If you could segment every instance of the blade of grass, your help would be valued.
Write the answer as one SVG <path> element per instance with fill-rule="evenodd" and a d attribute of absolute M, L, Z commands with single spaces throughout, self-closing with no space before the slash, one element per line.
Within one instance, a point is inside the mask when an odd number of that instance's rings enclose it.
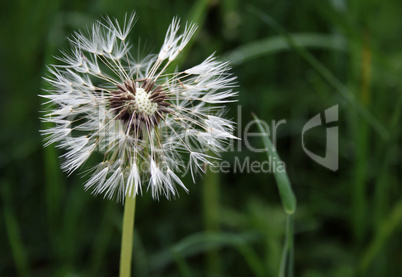
<path fill-rule="evenodd" d="M 294 194 L 287 174 L 285 170 L 282 171 L 278 170 L 274 172 L 274 177 L 276 181 L 282 204 L 286 214 L 291 215 L 296 211 L 297 202 Z M 262 124 L 260 119 L 254 114 L 252 114 L 255 120 L 260 131 L 263 135 L 262 137 L 265 148 L 267 152 L 268 160 L 270 156 L 271 157 L 275 157 L 278 162 L 282 162 L 275 148 L 269 138 L 267 132 Z"/>
<path fill-rule="evenodd" d="M 133 253 L 133 257 L 134 263 L 133 267 L 134 273 L 133 271 L 133 276 L 143 276 L 145 277 L 150 276 L 149 271 L 150 270 L 150 266 L 148 262 L 148 255 L 144 246 L 144 244 L 142 240 L 142 236 L 140 236 L 139 232 L 134 231 L 134 238 L 133 238 L 135 251 Z"/>
<path fill-rule="evenodd" d="M 352 119 L 355 125 L 355 133 L 354 133 L 356 145 L 356 159 L 354 171 L 355 175 L 352 193 L 352 223 L 354 238 L 357 246 L 360 247 L 366 235 L 367 225 L 368 206 L 367 193 L 367 173 L 369 169 L 367 161 L 368 160 L 369 146 L 371 131 L 366 123 L 353 112 L 352 115 Z M 371 76 L 371 47 L 368 33 L 363 37 L 361 47 L 351 52 L 352 68 L 356 65 L 358 77 L 352 79 L 360 79 L 360 83 L 356 87 L 356 96 L 364 108 L 369 109 L 369 104 L 371 96 L 370 90 Z"/>
<path fill-rule="evenodd" d="M 61 223 L 58 227 L 59 232 L 58 236 L 60 240 L 57 243 L 58 266 L 56 270 L 58 271 L 55 275 L 60 275 L 70 274 L 75 271 L 75 269 L 78 253 L 80 253 L 81 248 L 85 243 L 81 240 L 82 236 L 77 236 L 77 232 L 79 232 L 79 226 L 82 221 L 80 217 L 83 215 L 84 207 L 88 198 L 86 194 L 82 190 L 82 186 L 74 186 L 69 190 L 68 190 L 65 196 L 66 201 L 63 210 L 64 213 L 61 213 L 60 219 Z"/>
<path fill-rule="evenodd" d="M 113 226 L 110 221 L 111 213 L 115 211 L 115 205 L 111 201 L 107 201 L 105 209 L 103 213 L 103 218 L 101 224 L 99 228 L 92 246 L 92 249 L 90 257 L 89 268 L 88 276 L 99 276 L 100 268 L 101 270 L 102 263 L 105 259 L 106 251 L 110 243 L 112 237 L 113 231 Z"/>
<path fill-rule="evenodd" d="M 360 264 L 360 269 L 364 272 L 375 257 L 379 252 L 388 239 L 392 234 L 392 233 L 396 231 L 402 221 L 402 201 L 399 201 L 394 207 L 392 211 L 389 216 L 383 220 L 379 228 L 379 231 L 368 245 L 367 249 L 363 252 L 364 254 L 361 259 Z"/>
<path fill-rule="evenodd" d="M 374 197 L 374 214 L 375 226 L 377 226 L 377 230 L 381 226 L 381 222 L 383 218 L 386 213 L 386 207 L 388 203 L 387 196 L 387 192 L 389 191 L 390 183 L 390 176 L 389 169 L 393 155 L 394 155 L 395 148 L 398 144 L 397 142 L 400 135 L 400 130 L 399 126 L 401 125 L 402 117 L 402 95 L 400 93 L 395 106 L 396 108 L 391 117 L 391 122 L 390 126 L 391 134 L 390 138 L 384 145 L 385 150 L 380 151 L 385 154 L 382 160 L 380 172 L 377 176 Z"/>
<path fill-rule="evenodd" d="M 10 184 L 7 182 L 2 182 L 1 187 L 1 194 L 3 205 L 3 213 L 7 238 L 11 248 L 11 252 L 15 263 L 15 268 L 19 276 L 25 277 L 30 276 L 29 271 L 26 251 L 21 238 L 19 225 L 14 212 L 10 203 L 9 186 Z"/>
<path fill-rule="evenodd" d="M 211 248 L 227 246 L 233 247 L 240 253 L 255 276 L 265 276 L 262 262 L 259 256 L 249 245 L 250 241 L 256 239 L 255 235 L 237 235 L 229 233 L 217 232 L 219 233 L 203 233 L 194 234 L 183 239 L 174 245 L 172 249 L 163 251 L 153 257 L 149 264 L 154 264 L 154 269 L 160 269 L 166 266 L 172 262 L 173 257 L 172 253 L 181 253 L 182 256 L 187 257 L 206 251 Z"/>
<path fill-rule="evenodd" d="M 203 24 L 205 20 L 208 6 L 212 1 L 210 0 L 199 0 L 195 2 L 192 8 L 188 14 L 188 20 L 192 20 L 191 21 L 196 23 L 199 25 L 203 25 Z"/>
<path fill-rule="evenodd" d="M 217 232 L 219 229 L 219 217 L 220 213 L 219 200 L 219 174 L 210 170 L 208 170 L 205 176 L 203 184 L 203 202 L 202 200 L 203 208 L 204 224 L 206 232 Z M 208 276 L 221 276 L 220 271 L 220 257 L 218 249 L 212 249 L 206 253 L 206 263 Z"/>
<path fill-rule="evenodd" d="M 285 277 L 287 272 L 288 277 L 293 277 L 293 218 L 292 216 L 296 210 L 297 203 L 296 198 L 294 194 L 286 171 L 281 171 L 277 170 L 279 171 L 274 171 L 274 177 L 276 181 L 278 189 L 281 199 L 283 207 L 287 216 L 285 241 L 279 273 L 279 277 Z M 282 162 L 274 146 L 270 140 L 268 136 L 267 131 L 261 123 L 261 120 L 254 114 L 252 114 L 255 120 L 260 131 L 263 135 L 262 137 L 265 148 L 266 149 L 268 158 L 273 157 L 279 162 Z"/>
<path fill-rule="evenodd" d="M 179 269 L 181 276 L 188 277 L 194 276 L 188 264 L 181 254 L 173 250 L 173 255 L 175 259 L 177 265 Z"/>
<path fill-rule="evenodd" d="M 222 57 L 222 60 L 230 60 L 232 67 L 266 55 L 275 54 L 283 51 L 292 50 L 291 46 L 283 36 L 276 36 L 265 39 L 259 41 L 255 41 L 241 46 Z M 292 38 L 298 46 L 306 48 L 318 48 L 342 51 L 346 51 L 346 41 L 340 36 L 328 35 L 309 33 L 301 33 L 297 34 L 291 34 Z"/>
<path fill-rule="evenodd" d="M 392 201 L 393 198 L 392 191 L 401 184 L 394 180 L 394 175 L 390 172 L 393 167 L 393 158 L 395 155 L 395 150 L 398 146 L 397 142 L 400 136 L 400 126 L 402 110 L 402 94 L 399 94 L 399 96 L 395 103 L 396 108 L 390 118 L 391 123 L 390 126 L 391 133 L 389 141 L 385 142 L 379 150 L 380 150 L 379 160 L 381 161 L 379 172 L 375 177 L 375 186 L 372 206 L 374 233 L 375 237 L 380 237 L 381 232 L 383 232 L 383 225 L 384 219 L 391 213 Z M 372 261 L 366 263 L 361 269 L 361 275 L 364 276 L 364 273 L 368 272 L 372 273 L 372 270 L 376 270 L 377 275 L 387 269 L 391 263 L 388 257 L 390 252 L 389 249 L 393 247 L 389 245 L 382 247 L 378 247 L 377 252 L 369 258 Z M 383 238 L 384 242 L 389 238 Z"/>
<path fill-rule="evenodd" d="M 387 139 L 389 135 L 388 131 L 378 119 L 368 110 L 362 105 L 343 83 L 339 81 L 331 71 L 327 69 L 324 65 L 309 52 L 297 44 L 290 34 L 288 34 L 284 28 L 277 23 L 273 18 L 252 6 L 249 6 L 249 10 L 258 17 L 265 23 L 285 38 L 287 42 L 297 54 L 309 63 L 311 67 L 315 69 L 321 76 L 325 80 L 346 100 L 348 104 L 352 106 L 371 126 L 380 136 L 383 139 Z"/>

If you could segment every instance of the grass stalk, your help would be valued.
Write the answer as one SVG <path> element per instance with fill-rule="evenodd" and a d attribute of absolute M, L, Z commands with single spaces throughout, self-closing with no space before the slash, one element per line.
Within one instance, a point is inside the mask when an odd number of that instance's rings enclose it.
<path fill-rule="evenodd" d="M 397 232 L 398 229 L 402 221 L 402 200 L 399 200 L 394 206 L 387 217 L 383 219 L 382 223 L 379 228 L 379 230 L 376 234 L 374 238 L 369 242 L 367 247 L 363 253 L 360 263 L 359 268 L 362 272 L 362 276 L 366 276 L 365 273 L 369 266 L 375 258 L 379 253 L 389 239 L 393 233 Z"/>
<path fill-rule="evenodd" d="M 279 277 L 293 277 L 294 259 L 294 252 L 293 231 L 293 216 L 291 215 L 287 215 L 286 222 L 286 226 L 285 243 L 283 249 L 282 256 L 279 273 Z"/>
<path fill-rule="evenodd" d="M 1 197 L 4 204 L 3 207 L 3 213 L 7 239 L 10 245 L 11 249 L 11 253 L 13 257 L 15 265 L 15 269 L 18 275 L 22 277 L 30 276 L 28 262 L 28 258 L 25 247 L 21 239 L 21 234 L 20 229 L 16 215 L 9 200 L 10 199 L 9 184 L 5 182 L 1 184 L 2 189 L 1 193 Z"/>
<path fill-rule="evenodd" d="M 203 209 L 204 223 L 205 229 L 207 233 L 213 233 L 218 231 L 219 227 L 219 174 L 209 170 L 206 175 L 203 187 Z M 219 252 L 217 248 L 213 248 L 208 250 L 206 254 L 206 261 L 208 276 L 220 276 L 220 257 Z"/>
<path fill-rule="evenodd" d="M 99 276 L 99 273 L 102 266 L 103 261 L 105 260 L 105 256 L 112 237 L 112 233 L 113 228 L 109 219 L 112 218 L 112 212 L 115 212 L 113 204 L 110 200 L 106 205 L 104 211 L 104 215 L 101 223 L 99 227 L 99 230 L 94 240 L 91 252 L 90 259 L 90 265 L 89 270 L 87 276 Z"/>
<path fill-rule="evenodd" d="M 392 158 L 394 154 L 395 148 L 397 141 L 400 136 L 400 129 L 398 127 L 402 121 L 402 94 L 399 94 L 398 99 L 394 102 L 396 103 L 395 108 L 391 117 L 390 118 L 390 130 L 392 130 L 391 136 L 389 141 L 384 145 L 384 149 L 382 152 L 384 153 L 384 157 L 382 160 L 381 167 L 378 175 L 376 179 L 376 183 L 374 197 L 374 214 L 375 226 L 377 226 L 377 232 L 381 225 L 382 221 L 387 212 L 390 208 L 390 193 L 392 182 L 392 177 L 390 173 L 389 174 L 389 169 L 392 163 Z"/>
<path fill-rule="evenodd" d="M 290 181 L 287 174 L 286 170 L 279 170 L 274 172 L 274 177 L 276 181 L 283 208 L 286 214 L 291 215 L 296 212 L 297 206 L 297 201 L 292 189 Z M 270 140 L 267 131 L 261 123 L 260 119 L 253 113 L 252 114 L 261 134 L 263 135 L 262 138 L 267 154 L 267 158 L 274 157 L 279 163 L 281 160 L 276 150 L 276 148 Z"/>
<path fill-rule="evenodd" d="M 361 121 L 361 119 L 356 117 L 356 139 L 357 151 L 356 155 L 357 159 L 355 170 L 355 180 L 353 196 L 353 215 L 352 222 L 355 239 L 357 246 L 360 246 L 365 236 L 365 232 L 367 225 L 366 218 L 368 213 L 367 206 L 368 206 L 366 197 L 367 189 L 367 173 L 369 169 L 367 164 L 369 147 L 368 142 L 370 139 L 370 131 L 366 123 Z M 370 96 L 371 70 L 371 50 L 368 33 L 363 38 L 362 49 L 358 53 L 356 59 L 360 61 L 360 92 L 357 97 L 362 105 L 367 109 L 369 108 Z"/>

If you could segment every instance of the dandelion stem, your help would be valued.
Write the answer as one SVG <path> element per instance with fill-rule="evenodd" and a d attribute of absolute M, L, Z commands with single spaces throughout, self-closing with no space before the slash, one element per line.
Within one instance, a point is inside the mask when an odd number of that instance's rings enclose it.
<path fill-rule="evenodd" d="M 120 268 L 120 277 L 130 277 L 131 275 L 132 252 L 133 244 L 133 231 L 134 227 L 135 207 L 136 197 L 127 196 L 125 199 L 124 211 L 122 236 L 121 245 Z"/>

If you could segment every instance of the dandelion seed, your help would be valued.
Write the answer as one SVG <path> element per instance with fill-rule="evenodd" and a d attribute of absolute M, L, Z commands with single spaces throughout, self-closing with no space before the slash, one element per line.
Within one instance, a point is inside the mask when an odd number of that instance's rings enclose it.
<path fill-rule="evenodd" d="M 186 23 L 183 33 L 180 33 L 180 19 L 174 18 L 167 31 L 163 45 L 157 54 L 144 57 L 134 57 L 129 50 L 133 48 L 128 39 L 128 35 L 135 22 L 135 15 L 127 16 L 121 26 L 117 20 L 108 18 L 101 22 L 96 22 L 91 28 L 77 32 L 69 38 L 71 50 L 61 52 L 60 65 L 52 65 L 49 69 L 49 76 L 44 79 L 52 86 L 43 97 L 48 99 L 50 106 L 42 121 L 54 123 L 53 127 L 42 131 L 47 138 L 47 144 L 56 143 L 67 152 L 62 155 L 63 161 L 62 169 L 70 173 L 82 166 L 95 151 L 103 154 L 103 161 L 93 168 L 93 173 L 84 186 L 95 194 L 101 194 L 109 198 L 116 197 L 123 201 L 126 196 L 134 196 L 142 192 L 142 186 L 149 189 L 155 199 L 164 194 L 167 198 L 177 193 L 176 185 L 187 190 L 177 173 L 187 172 L 187 166 L 193 177 L 203 169 L 202 164 L 211 164 L 213 157 L 206 153 L 220 154 L 231 140 L 236 138 L 232 135 L 234 129 L 233 122 L 223 118 L 225 107 L 215 105 L 235 101 L 237 93 L 232 90 L 235 85 L 235 78 L 229 72 L 229 64 L 217 61 L 213 54 L 200 64 L 184 71 L 173 73 L 167 71 L 168 66 L 180 53 L 192 37 L 197 28 L 196 24 Z"/>

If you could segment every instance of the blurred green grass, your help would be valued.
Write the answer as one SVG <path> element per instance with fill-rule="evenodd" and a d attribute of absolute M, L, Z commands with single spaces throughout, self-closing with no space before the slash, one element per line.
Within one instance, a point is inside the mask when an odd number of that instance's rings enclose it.
<path fill-rule="evenodd" d="M 399 13 L 402 3 L 395 1 L 367 1 L 347 0 L 265 1 L 199 0 L 194 3 L 182 0 L 168 1 L 79 1 L 1 1 L 0 8 L 0 85 L 1 141 L 0 162 L 0 276 L 116 276 L 119 262 L 122 208 L 120 204 L 94 197 L 82 188 L 85 177 L 78 173 L 68 177 L 60 171 L 58 157 L 61 152 L 53 147 L 43 148 L 39 130 L 42 126 L 39 120 L 42 100 L 38 96 L 44 86 L 41 79 L 46 73 L 46 65 L 54 62 L 59 49 L 67 46 L 66 35 L 91 23 L 105 14 L 121 19 L 126 12 L 137 11 L 140 16 L 130 39 L 135 43 L 140 37 L 146 51 L 158 51 L 171 18 L 176 15 L 185 20 L 195 20 L 201 24 L 195 39 L 185 52 L 184 67 L 198 63 L 213 52 L 234 62 L 233 71 L 239 82 L 239 102 L 230 106 L 229 116 L 237 121 L 237 103 L 242 108 L 240 131 L 252 120 L 251 111 L 265 121 L 287 119 L 278 130 L 277 150 L 284 161 L 298 201 L 298 209 L 294 216 L 294 276 L 402 276 L 401 225 L 401 144 L 402 70 L 402 26 Z M 188 178 L 189 195 L 182 192 L 179 199 L 154 201 L 146 192 L 137 202 L 133 273 L 137 276 L 277 276 L 280 266 L 286 219 L 272 174 L 232 173 L 199 178 L 194 186 Z M 301 128 L 312 116 L 339 103 L 340 169 L 336 172 L 330 171 L 310 160 L 301 148 Z M 223 156 L 232 163 L 236 159 L 266 160 L 265 153 L 253 153 L 245 148 L 243 139 L 241 152 L 232 150 Z M 325 134 L 316 132 L 308 139 L 308 146 L 317 152 L 324 151 Z M 371 116 L 386 130 L 388 136 L 381 136 L 372 128 Z M 263 20 L 264 15 L 272 18 L 286 33 L 280 32 Z M 366 117 L 349 102 L 348 96 L 371 115 Z M 290 45 L 285 34 L 295 41 L 302 53 Z M 322 67 L 317 67 L 306 59 L 304 52 Z M 251 140 L 253 145 L 263 145 L 257 136 Z M 211 265 L 211 257 L 219 257 L 219 265 Z M 328 75 L 336 80 L 338 87 L 329 82 Z M 250 11 L 250 6 L 261 13 L 261 17 Z M 217 207 L 216 215 L 207 207 Z"/>

